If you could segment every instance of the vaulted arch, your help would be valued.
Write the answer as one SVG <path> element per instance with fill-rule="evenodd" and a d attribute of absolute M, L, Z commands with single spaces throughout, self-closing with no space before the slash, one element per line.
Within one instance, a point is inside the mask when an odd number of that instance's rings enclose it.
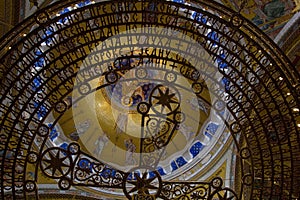
<path fill-rule="evenodd" d="M 1 103 L 1 140 L 0 144 L 1 158 L 1 197 L 18 199 L 39 195 L 38 183 L 42 175 L 57 181 L 59 189 L 68 190 L 71 186 L 101 195 L 108 195 L 113 188 L 115 196 L 125 194 L 128 198 L 175 199 L 184 196 L 189 199 L 231 197 L 237 199 L 289 199 L 299 197 L 299 147 L 299 74 L 275 44 L 255 26 L 239 14 L 215 2 L 151 1 L 80 1 L 73 0 L 53 4 L 27 19 L 9 33 L 0 43 Z M 232 178 L 227 183 L 217 176 L 203 183 L 197 179 L 197 174 L 209 172 L 219 154 L 214 154 L 209 164 L 203 166 L 198 163 L 211 152 L 224 152 L 231 148 L 233 153 Z M 179 181 L 178 177 L 189 170 L 193 173 L 184 181 Z M 106 151 L 110 148 L 118 152 L 111 156 Z M 196 105 L 191 99 L 196 99 Z"/>

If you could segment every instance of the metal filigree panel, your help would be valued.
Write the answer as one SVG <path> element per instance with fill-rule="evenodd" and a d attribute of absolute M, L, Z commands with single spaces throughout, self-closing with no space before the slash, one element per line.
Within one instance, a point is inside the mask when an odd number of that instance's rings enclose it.
<path fill-rule="evenodd" d="M 43 176 L 57 181 L 59 189 L 68 190 L 72 187 L 106 195 L 124 195 L 130 199 L 299 199 L 299 155 L 300 151 L 299 141 L 299 74 L 275 44 L 256 27 L 240 15 L 215 2 L 197 1 L 71 1 L 57 2 L 47 8 L 40 10 L 2 38 L 0 45 L 1 101 L 0 107 L 1 127 L 0 139 L 1 169 L 0 189 L 2 199 L 23 199 L 40 196 L 38 185 Z M 213 168 L 213 161 L 225 154 L 212 156 L 212 152 L 224 152 L 232 152 L 232 177 L 229 183 L 219 177 L 212 177 L 200 182 L 196 174 L 207 173 Z M 205 165 L 200 164 L 209 155 L 213 158 Z M 178 180 L 188 172 L 192 173 L 187 180 Z"/>

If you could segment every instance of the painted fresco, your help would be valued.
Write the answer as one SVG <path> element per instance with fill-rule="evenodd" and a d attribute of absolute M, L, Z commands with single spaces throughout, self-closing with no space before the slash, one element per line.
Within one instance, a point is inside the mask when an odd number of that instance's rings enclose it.
<path fill-rule="evenodd" d="M 272 38 L 274 39 L 286 23 L 293 15 L 293 11 L 295 11 L 296 3 L 292 0 L 248 0 L 246 5 L 242 12 L 243 16 L 244 16 L 250 20 L 266 33 Z M 237 11 L 241 2 L 240 0 L 222 0 L 225 5 Z"/>

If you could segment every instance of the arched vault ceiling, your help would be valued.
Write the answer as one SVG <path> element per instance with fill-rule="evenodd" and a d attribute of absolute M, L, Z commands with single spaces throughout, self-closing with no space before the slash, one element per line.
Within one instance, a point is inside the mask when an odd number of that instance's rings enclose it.
<path fill-rule="evenodd" d="M 244 1 L 236 0 L 221 0 L 225 5 L 235 10 L 239 10 L 240 6 L 241 6 L 241 2 L 246 2 L 246 3 L 241 13 L 245 17 L 251 21 L 255 24 L 268 35 L 269 35 L 273 40 L 276 36 L 284 26 L 292 17 L 299 9 L 300 4 L 298 0 L 248 0 Z"/>
<path fill-rule="evenodd" d="M 130 0 L 110 1 L 70 0 L 57 2 L 37 12 L 12 30 L 0 43 L 0 91 L 0 196 L 6 199 L 26 199 L 42 197 L 45 190 L 53 194 L 72 190 L 89 193 L 95 198 L 160 199 L 242 199 L 246 200 L 261 199 L 296 199 L 300 197 L 300 113 L 300 74 L 279 48 L 268 36 L 240 14 L 213 1 L 138 1 Z M 277 15 L 269 10 L 268 17 Z M 214 169 L 218 174 L 209 174 Z M 49 185 L 43 185 L 44 181 L 48 181 Z M 225 175 L 228 170 L 231 176 Z"/>

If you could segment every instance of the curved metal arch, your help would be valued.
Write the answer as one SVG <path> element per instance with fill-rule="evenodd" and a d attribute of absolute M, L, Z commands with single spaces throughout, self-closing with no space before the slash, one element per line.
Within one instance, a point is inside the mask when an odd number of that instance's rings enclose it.
<path fill-rule="evenodd" d="M 199 8 L 168 2 L 162 2 L 167 5 L 178 6 L 201 13 L 206 16 L 210 16 L 236 33 L 235 37 L 230 38 L 224 34 L 232 44 L 243 44 L 247 41 L 252 44 L 248 46 L 240 45 L 240 48 L 259 61 L 255 55 L 263 55 L 269 59 L 272 65 L 267 66 L 257 61 L 259 71 L 253 70 L 247 62 L 241 69 L 230 65 L 230 73 L 219 70 L 228 79 L 231 85 L 228 91 L 227 108 L 231 111 L 239 127 L 236 131 L 229 121 L 228 126 L 233 134 L 241 133 L 245 139 L 245 143 L 251 154 L 251 159 L 249 166 L 252 170 L 246 170 L 252 174 L 252 190 L 246 189 L 248 193 L 244 195 L 250 199 L 275 197 L 282 198 L 287 195 L 291 198 L 297 194 L 296 187 L 292 185 L 294 176 L 297 182 L 299 178 L 296 174 L 299 166 L 296 156 L 299 152 L 299 133 L 297 129 L 296 120 L 300 112 L 296 112 L 292 109 L 299 107 L 299 100 L 297 96 L 299 92 L 299 75 L 275 44 L 249 22 L 231 11 L 215 3 L 198 2 L 192 6 L 196 5 L 216 13 L 210 13 Z M 6 81 L 11 84 L 15 83 L 18 89 L 28 88 L 30 82 L 20 87 L 21 77 L 15 77 L 14 72 L 28 73 L 33 60 L 28 69 L 16 64 L 11 66 L 7 59 L 23 58 L 22 45 L 27 40 L 26 36 L 18 42 L 14 40 L 24 29 L 24 24 L 34 24 L 36 19 L 42 15 L 49 16 L 48 20 L 35 30 L 32 30 L 32 34 L 38 34 L 38 29 L 50 24 L 50 21 L 54 22 L 59 18 L 51 17 L 63 8 L 80 1 L 73 1 L 65 4 L 56 4 L 36 14 L 35 18 L 30 18 L 7 36 L 12 40 L 7 40 L 0 44 L 6 45 L 1 52 L 3 63 L 0 71 L 9 75 L 3 80 L 4 96 L 0 99 L 3 103 L 1 112 L 2 122 L 1 137 L 4 141 L 1 146 L 4 155 L 8 156 L 11 150 L 9 146 L 17 146 L 13 151 L 13 168 L 17 168 L 20 163 L 26 166 L 26 151 L 29 151 L 33 141 L 24 144 L 24 138 L 30 140 L 30 133 L 25 129 L 16 125 L 30 126 L 29 121 L 25 123 L 18 119 L 28 107 L 18 99 L 22 96 L 26 99 L 22 92 L 15 96 Z M 1 194 L 5 195 L 11 188 L 15 199 L 18 193 L 23 194 L 23 187 L 21 182 L 25 181 L 25 167 L 23 176 L 4 168 L 1 175 Z M 272 143 L 268 135 L 270 131 L 266 123 L 270 121 L 272 129 L 281 128 L 276 124 L 281 123 L 284 130 L 274 130 L 278 139 L 282 133 L 288 139 Z M 252 84 L 254 89 L 246 92 L 256 92 L 256 96 L 245 97 L 248 95 L 236 81 L 235 75 L 244 80 L 244 88 L 250 89 Z M 245 77 L 243 70 L 249 71 L 257 79 L 252 81 Z M 34 108 L 31 119 L 38 120 L 34 115 L 42 108 L 42 104 Z M 0 167 L 11 164 L 12 158 L 4 158 Z M 241 96 L 246 98 L 245 102 L 241 102 L 240 95 L 236 95 L 237 90 L 245 94 Z M 239 56 L 233 50 L 229 53 L 240 60 L 246 59 Z M 278 161 L 279 171 L 271 168 Z M 284 78 L 284 84 L 277 83 L 279 77 Z M 275 122 L 271 120 L 276 114 L 280 118 Z M 246 111 L 244 107 L 247 102 L 251 102 L 253 106 L 246 106 Z M 237 27 L 232 21 L 241 20 Z M 243 110 L 245 114 L 242 119 L 238 119 Z M 212 49 L 211 54 L 213 57 L 218 55 Z M 48 114 L 54 108 L 48 105 Z M 33 99 L 34 94 L 28 99 L 27 104 Z M 40 45 L 36 41 L 32 44 L 37 47 Z M 286 92 L 292 93 L 290 97 L 285 96 Z M 11 182 L 5 180 L 6 176 L 10 177 Z M 211 49 L 204 44 L 204 48 L 209 51 Z M 65 86 L 66 79 L 59 84 Z M 242 159 L 247 163 L 248 155 Z M 63 94 L 57 102 L 63 101 Z M 255 47 L 255 51 L 251 52 L 251 47 Z M 90 8 L 94 5 L 88 5 L 86 9 Z M 236 108 L 240 108 L 241 112 L 237 112 Z M 225 59 L 226 64 L 232 64 Z M 223 44 L 216 42 L 219 47 Z M 279 184 L 280 192 L 276 189 Z M 209 39 L 203 35 L 202 39 Z M 47 36 L 44 41 L 52 37 Z M 283 103 L 277 101 L 282 98 Z M 105 2 L 101 4 L 108 4 L 111 2 Z M 24 106 L 19 111 L 19 106 Z M 27 150 L 23 147 L 22 145 L 27 146 Z M 78 11 L 74 10 L 70 15 Z M 15 42 L 15 46 L 9 45 Z M 261 119 L 258 122 L 256 116 Z M 10 104 L 4 105 L 11 100 Z M 59 73 L 55 72 L 53 77 Z M 266 94 L 271 97 L 269 100 Z M 224 17 L 219 20 L 219 16 Z M 291 173 L 286 175 L 286 171 Z M 21 137 L 17 138 L 19 133 Z M 85 8 L 81 8 L 82 12 Z M 287 127 L 292 124 L 292 127 Z"/>

